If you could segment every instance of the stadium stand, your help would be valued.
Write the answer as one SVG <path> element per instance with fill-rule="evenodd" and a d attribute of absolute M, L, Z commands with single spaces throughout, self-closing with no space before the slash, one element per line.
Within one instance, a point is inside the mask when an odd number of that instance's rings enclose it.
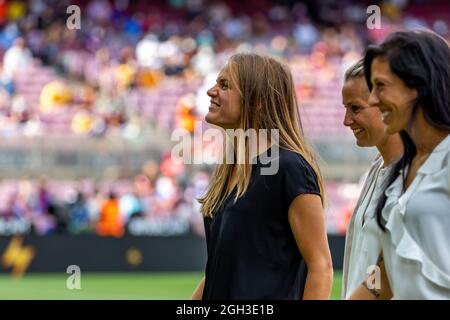
<path fill-rule="evenodd" d="M 359 190 L 359 180 L 375 153 L 355 149 L 350 131 L 342 125 L 344 110 L 341 104 L 341 87 L 345 68 L 358 58 L 366 44 L 382 39 L 389 31 L 404 26 L 428 26 L 449 39 L 448 25 L 450 14 L 444 17 L 435 13 L 450 12 L 446 1 L 436 1 L 424 11 L 420 1 L 383 2 L 383 30 L 368 30 L 363 22 L 366 18 L 366 3 L 349 1 L 345 5 L 291 1 L 222 1 L 185 0 L 164 2 L 87 0 L 70 2 L 82 7 L 81 30 L 70 30 L 65 26 L 67 1 L 38 0 L 32 2 L 4 1 L 0 13 L 0 56 L 2 61 L 0 97 L 0 153 L 2 166 L 0 188 L 0 234 L 31 233 L 42 235 L 57 233 L 94 233 L 117 236 L 128 233 L 143 234 L 162 234 L 169 231 L 203 233 L 197 198 L 205 191 L 211 166 L 187 166 L 164 173 L 163 164 L 171 143 L 169 134 L 179 127 L 192 132 L 192 121 L 201 121 L 205 112 L 205 89 L 231 52 L 248 50 L 275 55 L 287 60 L 292 68 L 305 133 L 316 145 L 323 159 L 329 197 L 328 220 L 330 232 L 342 234 Z M 119 212 L 108 215 L 105 203 Z M 111 221 L 113 228 L 104 227 Z"/>

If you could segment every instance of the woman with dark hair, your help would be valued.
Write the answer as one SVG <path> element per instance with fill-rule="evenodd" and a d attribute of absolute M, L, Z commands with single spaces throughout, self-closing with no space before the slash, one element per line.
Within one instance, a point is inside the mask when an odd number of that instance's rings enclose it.
<path fill-rule="evenodd" d="M 369 104 L 380 109 L 388 134 L 400 133 L 405 147 L 404 155 L 394 168 L 388 180 L 385 192 L 380 199 L 376 212 L 378 224 L 383 231 L 380 238 L 382 251 L 374 277 L 367 279 L 353 292 L 352 299 L 450 299 L 450 108 L 450 49 L 447 42 L 433 32 L 427 31 L 404 31 L 391 34 L 380 46 L 371 46 L 367 49 L 364 62 L 366 79 L 370 90 Z"/>

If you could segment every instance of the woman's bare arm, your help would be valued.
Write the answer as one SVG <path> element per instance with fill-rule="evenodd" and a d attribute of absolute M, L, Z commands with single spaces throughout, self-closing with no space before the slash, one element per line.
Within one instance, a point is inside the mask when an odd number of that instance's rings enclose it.
<path fill-rule="evenodd" d="M 294 236 L 300 251 L 305 260 L 307 267 L 307 275 L 303 299 L 329 299 L 331 292 L 333 280 L 333 272 L 331 255 L 328 244 L 325 220 L 323 209 L 320 196 L 313 194 L 304 194 L 296 197 L 290 206 L 288 213 L 289 222 Z"/>
<path fill-rule="evenodd" d="M 193 293 L 192 298 L 190 299 L 195 300 L 201 300 L 202 298 L 205 281 L 205 277 L 204 276 Z"/>
<path fill-rule="evenodd" d="M 392 299 L 392 294 L 389 282 L 387 277 L 382 253 L 381 253 L 377 263 L 377 267 L 372 274 L 363 281 L 354 291 L 348 300 L 387 300 Z"/>

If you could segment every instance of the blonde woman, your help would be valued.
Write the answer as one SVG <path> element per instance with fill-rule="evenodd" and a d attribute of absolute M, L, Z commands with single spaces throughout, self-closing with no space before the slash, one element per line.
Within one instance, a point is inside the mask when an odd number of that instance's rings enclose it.
<path fill-rule="evenodd" d="M 204 277 L 193 294 L 193 299 L 329 299 L 333 276 L 332 263 L 327 238 L 323 207 L 323 181 L 313 153 L 305 141 L 302 131 L 294 86 L 291 73 L 288 67 L 273 58 L 252 54 L 238 54 L 231 57 L 218 76 L 216 84 L 207 92 L 211 99 L 211 105 L 205 120 L 230 132 L 237 129 L 250 130 L 275 129 L 278 134 L 277 139 L 269 139 L 267 147 L 254 157 L 249 154 L 249 143 L 246 139 L 243 147 L 234 148 L 234 163 L 219 164 L 213 176 L 207 193 L 201 200 L 207 244 L 208 258 Z M 264 174 L 265 164 L 274 165 L 277 171 Z M 276 154 L 269 163 L 262 160 Z"/>

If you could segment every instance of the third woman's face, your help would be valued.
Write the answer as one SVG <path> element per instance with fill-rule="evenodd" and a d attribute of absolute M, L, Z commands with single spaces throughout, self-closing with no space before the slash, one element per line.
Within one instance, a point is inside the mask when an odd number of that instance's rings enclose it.
<path fill-rule="evenodd" d="M 237 85 L 232 82 L 227 66 L 225 66 L 219 74 L 215 85 L 206 92 L 211 99 L 211 102 L 208 113 L 206 114 L 205 119 L 207 122 L 221 127 L 225 129 L 235 129 L 239 127 L 241 115 L 240 96 Z"/>
<path fill-rule="evenodd" d="M 417 91 L 406 86 L 402 79 L 393 73 L 389 65 L 389 62 L 386 58 L 378 57 L 373 60 L 371 67 L 371 76 L 372 90 L 369 97 L 369 105 L 378 107 L 382 115 L 382 119 L 386 126 L 386 133 L 391 134 L 406 130 L 411 114 L 413 103 L 417 96 Z"/>

